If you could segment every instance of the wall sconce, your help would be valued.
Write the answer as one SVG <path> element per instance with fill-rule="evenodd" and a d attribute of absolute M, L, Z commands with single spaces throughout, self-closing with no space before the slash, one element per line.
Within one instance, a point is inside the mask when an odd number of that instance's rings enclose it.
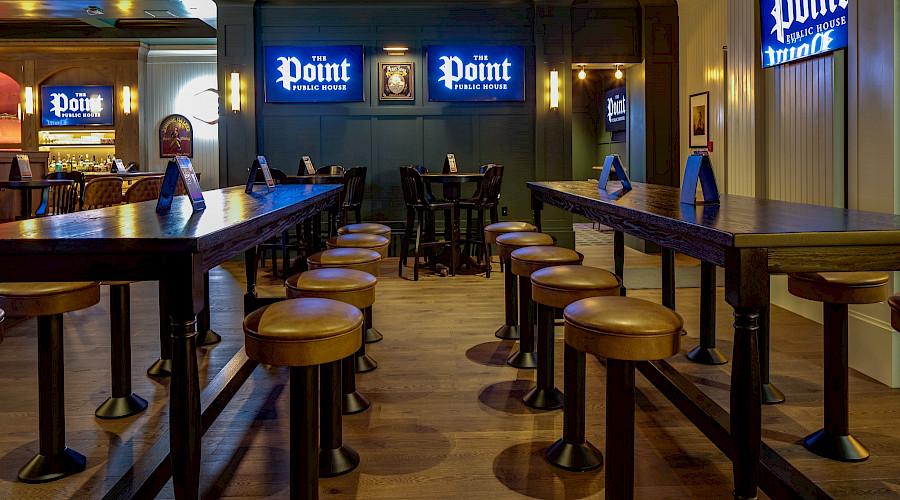
<path fill-rule="evenodd" d="M 130 87 L 126 85 L 122 87 L 122 105 L 123 111 L 125 115 L 130 115 L 132 108 L 132 95 Z"/>
<path fill-rule="evenodd" d="M 230 80 L 230 90 L 231 110 L 234 112 L 239 112 L 241 108 L 241 95 L 240 74 L 237 72 L 232 72 Z"/>
<path fill-rule="evenodd" d="M 557 109 L 559 105 L 559 72 L 556 70 L 550 70 L 550 78 L 549 89 L 550 93 L 549 98 L 549 103 L 550 109 Z"/>
<path fill-rule="evenodd" d="M 33 87 L 27 86 L 25 89 L 25 113 L 30 115 L 34 113 L 34 102 Z"/>
<path fill-rule="evenodd" d="M 578 74 L 577 75 L 580 80 L 584 80 L 586 77 L 585 65 L 582 64 L 580 67 L 580 70 Z"/>
<path fill-rule="evenodd" d="M 382 49 L 389 55 L 404 55 L 410 49 L 405 46 L 387 46 Z"/>
<path fill-rule="evenodd" d="M 621 69 L 619 64 L 616 64 L 615 78 L 620 79 L 623 77 L 623 73 Z"/>

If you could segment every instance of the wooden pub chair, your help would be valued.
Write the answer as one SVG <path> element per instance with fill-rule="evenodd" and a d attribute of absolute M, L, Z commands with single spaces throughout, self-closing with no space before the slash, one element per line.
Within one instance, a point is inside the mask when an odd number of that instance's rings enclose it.
<path fill-rule="evenodd" d="M 124 201 L 122 191 L 123 179 L 120 177 L 98 177 L 88 181 L 85 186 L 84 199 L 84 209 L 87 210 L 112 206 L 120 204 Z"/>
<path fill-rule="evenodd" d="M 355 223 L 361 223 L 361 209 L 364 197 L 367 167 L 356 166 L 348 170 L 344 174 L 344 201 L 341 208 L 341 224 L 345 225 L 349 223 L 348 216 L 349 211 L 353 211 L 355 215 Z"/>
<path fill-rule="evenodd" d="M 145 201 L 158 200 L 161 189 L 163 180 L 163 176 L 152 176 L 142 178 L 128 187 L 124 195 L 126 203 L 135 203 Z"/>
<path fill-rule="evenodd" d="M 450 241 L 437 241 L 435 233 L 435 213 L 438 211 L 455 210 L 454 204 L 450 202 L 431 199 L 427 196 L 424 183 L 418 170 L 413 166 L 400 167 L 401 187 L 407 214 L 406 229 L 401 242 L 398 271 L 398 275 L 402 277 L 402 269 L 409 254 L 409 249 L 413 236 L 413 227 L 415 227 L 414 268 L 414 280 L 418 281 L 418 266 L 423 250 L 439 246 L 452 246 Z M 450 270 L 455 273 L 455 269 Z"/>

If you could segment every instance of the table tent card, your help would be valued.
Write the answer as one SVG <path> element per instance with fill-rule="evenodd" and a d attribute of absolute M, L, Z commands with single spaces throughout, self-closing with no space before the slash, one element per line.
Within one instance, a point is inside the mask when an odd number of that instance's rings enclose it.
<path fill-rule="evenodd" d="M 200 185 L 189 158 L 182 156 L 176 156 L 174 159 L 170 160 L 167 166 L 156 210 L 157 212 L 162 213 L 166 212 L 170 209 L 178 184 L 179 177 L 183 182 L 188 195 L 191 201 L 192 207 L 194 212 L 200 211 L 206 208 Z"/>
<path fill-rule="evenodd" d="M 695 152 L 687 159 L 680 195 L 680 202 L 693 205 L 697 204 L 696 195 L 698 180 L 702 189 L 703 199 L 702 203 L 711 204 L 719 203 L 719 194 L 710 160 L 708 154 L 699 152 Z"/>
<path fill-rule="evenodd" d="M 12 159 L 9 177 L 9 181 L 28 180 L 32 180 L 32 172 L 30 166 L 29 156 L 25 154 L 18 154 Z"/>
<path fill-rule="evenodd" d="M 306 172 L 308 175 L 312 175 L 316 172 L 312 162 L 309 156 L 302 156 L 302 164 L 304 165 Z"/>
<path fill-rule="evenodd" d="M 270 192 L 275 189 L 275 183 L 264 156 L 258 156 L 253 162 L 250 169 L 248 179 L 245 190 L 247 193 L 251 193 L 256 179 L 257 173 L 260 169 L 262 171 L 267 189 Z"/>
<path fill-rule="evenodd" d="M 446 155 L 443 168 L 443 173 L 456 173 L 458 172 L 456 160 L 454 154 L 451 153 Z"/>
<path fill-rule="evenodd" d="M 610 172 L 614 169 L 618 178 L 622 183 L 622 187 L 626 190 L 631 190 L 632 186 L 619 157 L 617 154 L 612 154 L 606 156 L 598 183 L 598 190 L 605 190 L 610 176 Z"/>

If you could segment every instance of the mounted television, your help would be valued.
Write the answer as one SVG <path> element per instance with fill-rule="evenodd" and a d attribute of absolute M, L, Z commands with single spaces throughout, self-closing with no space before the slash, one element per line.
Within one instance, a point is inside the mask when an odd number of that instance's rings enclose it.
<path fill-rule="evenodd" d="M 761 38 L 762 64 L 764 68 L 783 64 L 823 54 L 846 47 L 848 43 L 848 0 L 761 0 Z"/>
<path fill-rule="evenodd" d="M 45 127 L 59 127 L 96 125 L 114 125 L 113 86 L 41 86 L 41 125 Z"/>
<path fill-rule="evenodd" d="M 350 102 L 364 101 L 364 82 L 363 47 L 355 44 L 350 46 L 270 46 L 264 48 L 264 82 L 266 102 L 297 103 Z"/>
<path fill-rule="evenodd" d="M 524 46 L 428 46 L 427 51 L 428 101 L 525 101 L 525 91 Z"/>

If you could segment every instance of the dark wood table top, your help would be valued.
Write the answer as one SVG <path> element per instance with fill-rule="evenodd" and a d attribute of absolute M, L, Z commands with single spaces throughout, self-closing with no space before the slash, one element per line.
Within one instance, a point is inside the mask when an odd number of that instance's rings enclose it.
<path fill-rule="evenodd" d="M 115 172 L 81 172 L 87 177 L 95 177 L 114 176 L 126 178 L 138 177 L 155 176 L 164 176 L 166 172 L 162 171 L 157 172 L 127 172 L 123 173 Z"/>
<path fill-rule="evenodd" d="M 736 248 L 883 245 L 900 245 L 900 216 L 889 214 L 763 199 L 744 196 L 720 194 L 720 205 L 688 205 L 679 203 L 680 188 L 632 182 L 632 191 L 622 191 L 620 182 L 611 180 L 605 192 L 598 192 L 597 181 L 551 181 L 526 183 L 538 199 L 547 196 L 590 211 L 591 207 L 602 208 L 604 213 L 651 226 L 664 227 L 671 232 L 690 234 L 723 246 Z"/>
<path fill-rule="evenodd" d="M 72 184 L 74 181 L 66 179 L 35 179 L 31 180 L 0 181 L 0 188 L 21 189 L 37 189 L 49 187 L 56 185 L 65 185 Z"/>

